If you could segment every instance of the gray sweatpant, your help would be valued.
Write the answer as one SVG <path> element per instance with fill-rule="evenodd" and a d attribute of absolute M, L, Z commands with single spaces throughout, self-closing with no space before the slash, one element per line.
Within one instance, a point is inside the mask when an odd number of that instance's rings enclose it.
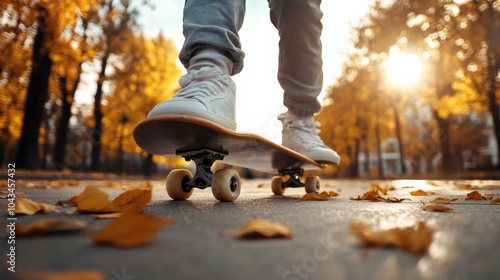
<path fill-rule="evenodd" d="M 321 18 L 323 14 L 320 8 L 320 0 L 268 0 L 270 9 L 271 21 L 277 29 L 280 37 L 279 46 L 279 56 L 278 79 L 284 91 L 284 104 L 289 110 L 301 115 L 311 115 L 319 111 L 321 106 L 317 99 L 323 84 L 322 59 L 321 55 L 322 47 L 320 38 L 322 30 Z M 214 48 L 226 54 L 234 63 L 232 75 L 239 73 L 243 67 L 244 52 L 242 51 L 238 32 L 242 26 L 245 12 L 245 0 L 185 0 L 183 23 L 183 30 L 185 41 L 180 53 L 180 60 L 186 68 L 189 67 L 189 61 L 198 48 Z"/>

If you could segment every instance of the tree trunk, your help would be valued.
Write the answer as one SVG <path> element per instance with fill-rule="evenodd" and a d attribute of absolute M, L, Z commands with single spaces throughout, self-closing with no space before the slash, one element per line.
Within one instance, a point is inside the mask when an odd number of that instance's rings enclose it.
<path fill-rule="evenodd" d="M 144 159 L 143 168 L 143 172 L 144 176 L 148 176 L 148 177 L 152 175 L 152 171 L 154 164 L 153 160 L 153 156 L 152 154 L 148 154 L 148 156 Z"/>
<path fill-rule="evenodd" d="M 433 110 L 433 114 L 436 121 L 438 125 L 438 133 L 439 131 L 438 139 L 442 156 L 441 167 L 441 172 L 446 175 L 452 174 L 456 169 L 457 162 L 453 157 L 450 147 L 449 127 L 449 123 L 447 119 L 440 118 L 437 111 Z"/>
<path fill-rule="evenodd" d="M 101 104 L 103 92 L 103 85 L 105 78 L 105 74 L 108 61 L 110 53 L 106 52 L 102 60 L 102 67 L 99 76 L 97 84 L 97 88 L 94 101 L 94 127 L 92 135 L 92 140 L 93 142 L 91 156 L 91 171 L 95 172 L 99 170 L 100 162 L 101 141 L 103 128 L 102 124 L 103 114 Z"/>
<path fill-rule="evenodd" d="M 16 162 L 16 167 L 21 168 L 34 169 L 39 167 L 38 142 L 39 134 L 44 112 L 44 105 L 48 96 L 48 87 L 51 68 L 53 63 L 49 56 L 49 52 L 45 46 L 45 40 L 47 35 L 44 29 L 48 16 L 42 14 L 39 19 L 39 26 L 34 41 L 33 54 L 32 58 L 33 62 L 25 104 L 21 136 L 18 145 L 18 150 Z"/>

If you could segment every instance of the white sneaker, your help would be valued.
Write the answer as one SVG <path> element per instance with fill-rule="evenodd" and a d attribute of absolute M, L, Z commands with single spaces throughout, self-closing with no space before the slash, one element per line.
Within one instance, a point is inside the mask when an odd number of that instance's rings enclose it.
<path fill-rule="evenodd" d="M 315 121 L 313 117 L 307 117 L 297 116 L 289 112 L 278 115 L 278 119 L 283 122 L 282 141 L 282 145 L 316 161 L 320 163 L 338 164 L 340 161 L 340 157 L 336 152 L 325 145 L 319 136 L 319 132 L 320 122 Z"/>
<path fill-rule="evenodd" d="M 217 67 L 204 67 L 198 70 L 192 70 L 180 78 L 179 83 L 181 88 L 172 99 L 163 102 L 155 106 L 148 114 L 148 118 L 161 115 L 170 114 L 185 114 L 200 117 L 218 124 L 230 130 L 236 130 L 235 113 L 235 100 L 236 86 L 229 75 L 224 74 Z"/>

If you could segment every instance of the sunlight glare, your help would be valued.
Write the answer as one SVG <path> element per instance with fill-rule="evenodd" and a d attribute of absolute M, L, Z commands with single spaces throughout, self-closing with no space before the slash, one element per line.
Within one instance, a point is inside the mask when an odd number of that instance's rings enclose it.
<path fill-rule="evenodd" d="M 421 73 L 421 62 L 417 55 L 413 54 L 406 53 L 402 51 L 396 46 L 392 46 L 389 52 L 389 56 L 388 60 L 384 64 L 386 73 L 388 77 L 390 83 L 397 86 L 409 86 L 417 83 L 420 77 Z"/>

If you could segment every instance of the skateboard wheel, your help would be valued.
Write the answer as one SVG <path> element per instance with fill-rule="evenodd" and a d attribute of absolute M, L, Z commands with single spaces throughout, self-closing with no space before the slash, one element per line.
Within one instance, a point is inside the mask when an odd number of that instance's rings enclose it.
<path fill-rule="evenodd" d="M 318 176 L 313 176 L 315 177 L 307 177 L 305 181 L 305 189 L 306 193 L 319 192 L 320 188 L 320 180 Z"/>
<path fill-rule="evenodd" d="M 284 181 L 282 176 L 274 176 L 272 179 L 271 183 L 271 187 L 272 191 L 275 195 L 281 195 L 283 194 L 285 190 L 283 187 L 283 183 Z"/>
<path fill-rule="evenodd" d="M 220 169 L 215 172 L 213 176 L 212 183 L 212 192 L 215 198 L 221 201 L 225 202 L 229 202 L 233 201 L 238 198 L 241 188 L 241 180 L 239 175 L 237 171 L 233 169 Z"/>
<path fill-rule="evenodd" d="M 191 196 L 193 192 L 193 188 L 185 188 L 184 185 L 187 182 L 192 179 L 192 175 L 190 171 L 186 169 L 175 169 L 170 172 L 167 177 L 166 185 L 166 189 L 168 194 L 172 199 L 177 200 L 186 200 Z"/>

